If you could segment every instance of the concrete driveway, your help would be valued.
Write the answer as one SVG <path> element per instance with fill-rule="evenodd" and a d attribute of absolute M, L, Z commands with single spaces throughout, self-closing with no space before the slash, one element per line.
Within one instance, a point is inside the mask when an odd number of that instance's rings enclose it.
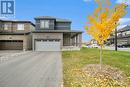
<path fill-rule="evenodd" d="M 61 52 L 29 52 L 25 53 L 21 53 L 21 55 L 6 57 L 7 59 L 6 61 L 0 62 L 0 87 L 59 87 L 61 86 L 62 78 L 62 67 L 61 56 Z"/>

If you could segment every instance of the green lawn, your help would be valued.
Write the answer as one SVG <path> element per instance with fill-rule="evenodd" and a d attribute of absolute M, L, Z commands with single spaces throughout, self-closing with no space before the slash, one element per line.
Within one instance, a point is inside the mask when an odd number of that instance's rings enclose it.
<path fill-rule="evenodd" d="M 63 55 L 63 60 L 64 76 L 64 80 L 66 83 L 69 77 L 68 72 L 69 68 L 70 70 L 72 67 L 76 67 L 81 68 L 88 64 L 99 64 L 99 56 L 100 50 L 98 49 L 93 49 L 83 48 L 79 51 L 73 51 L 63 52 L 62 57 Z M 114 51 L 104 50 L 103 53 L 103 64 L 105 64 L 109 65 L 113 67 L 115 67 L 123 71 L 124 71 L 124 74 L 125 72 L 127 76 L 130 77 L 130 52 L 117 51 L 119 52 Z"/>

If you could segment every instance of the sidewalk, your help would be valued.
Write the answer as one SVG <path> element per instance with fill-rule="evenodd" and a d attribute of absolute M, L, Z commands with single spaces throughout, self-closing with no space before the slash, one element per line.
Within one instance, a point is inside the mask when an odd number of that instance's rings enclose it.
<path fill-rule="evenodd" d="M 121 51 L 126 51 L 130 52 L 130 48 L 119 48 L 116 50 Z M 106 46 L 102 49 L 113 50 L 115 50 L 115 47 L 112 47 Z"/>

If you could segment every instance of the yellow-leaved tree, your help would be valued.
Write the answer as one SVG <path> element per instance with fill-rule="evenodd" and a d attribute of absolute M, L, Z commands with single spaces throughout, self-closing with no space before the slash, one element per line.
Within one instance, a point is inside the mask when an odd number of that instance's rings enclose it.
<path fill-rule="evenodd" d="M 104 44 L 105 40 L 106 42 L 112 32 L 115 30 L 118 25 L 118 23 L 119 19 L 123 17 L 127 12 L 126 10 L 127 4 L 124 3 L 115 5 L 113 8 L 111 5 L 110 0 L 95 0 L 95 2 L 96 2 L 98 6 L 91 15 L 88 16 L 88 22 L 86 26 L 85 27 L 86 30 L 89 35 L 90 35 L 97 41 L 101 48 L 100 53 L 100 65 L 102 65 L 102 48 Z"/>

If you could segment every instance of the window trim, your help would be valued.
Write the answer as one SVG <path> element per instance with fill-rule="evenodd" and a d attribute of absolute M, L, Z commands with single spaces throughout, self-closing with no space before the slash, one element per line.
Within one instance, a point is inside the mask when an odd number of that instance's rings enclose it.
<path fill-rule="evenodd" d="M 45 29 L 49 29 L 50 26 L 49 25 L 50 21 L 48 20 L 41 20 L 40 23 L 40 28 Z M 47 25 L 46 26 L 46 24 L 47 24 Z"/>
<path fill-rule="evenodd" d="M 25 30 L 24 27 L 25 29 L 25 25 L 24 24 L 17 24 L 17 30 L 21 30 Z M 21 26 L 19 25 L 23 25 Z M 20 27 L 20 29 L 18 28 Z M 21 29 L 21 27 L 22 27 L 22 28 Z"/>
<path fill-rule="evenodd" d="M 8 30 L 8 26 L 10 25 L 6 24 L 4 24 L 4 25 L 4 30 Z M 6 28 L 5 26 L 6 25 Z"/>
<path fill-rule="evenodd" d="M 126 34 L 129 35 L 130 33 L 130 31 L 126 31 Z"/>

